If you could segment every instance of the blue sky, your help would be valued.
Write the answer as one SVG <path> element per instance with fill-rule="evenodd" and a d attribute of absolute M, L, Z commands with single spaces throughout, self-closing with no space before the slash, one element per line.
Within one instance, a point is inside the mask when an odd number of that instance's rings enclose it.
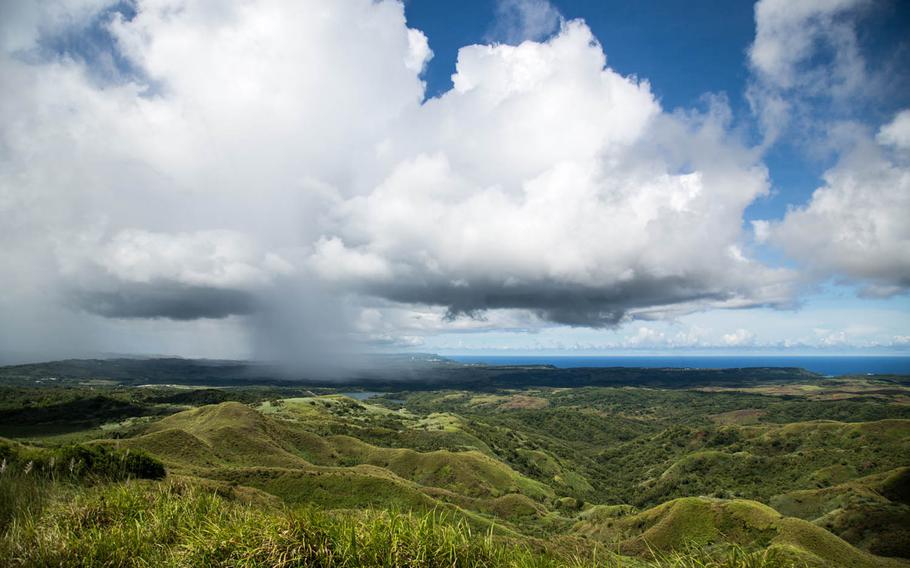
<path fill-rule="evenodd" d="M 541 0 L 237 2 L 69 0 L 57 3 L 3 4 L 0 31 L 0 80 L 20 86 L 0 96 L 5 173 L 0 178 L 0 225 L 0 261 L 9 268 L 7 294 L 0 301 L 0 351 L 40 357 L 116 352 L 316 360 L 337 349 L 419 350 L 447 353 L 908 353 L 910 343 L 910 42 L 906 34 L 910 5 L 896 0 L 637 1 Z"/>
<path fill-rule="evenodd" d="M 754 36 L 754 21 L 752 4 L 748 2 L 636 2 L 564 1 L 551 3 L 568 19 L 581 18 L 588 24 L 603 46 L 610 66 L 627 75 L 636 74 L 651 80 L 659 97 L 668 107 L 693 106 L 704 93 L 725 91 L 739 98 L 748 77 L 745 61 L 745 53 Z M 457 52 L 460 47 L 495 39 L 496 4 L 487 0 L 469 0 L 455 4 L 422 0 L 411 0 L 405 3 L 408 22 L 428 34 L 434 53 L 425 74 L 428 84 L 428 96 L 435 96 L 451 87 L 450 77 L 454 70 Z M 681 53 L 687 54 L 686 58 L 676 57 Z"/>

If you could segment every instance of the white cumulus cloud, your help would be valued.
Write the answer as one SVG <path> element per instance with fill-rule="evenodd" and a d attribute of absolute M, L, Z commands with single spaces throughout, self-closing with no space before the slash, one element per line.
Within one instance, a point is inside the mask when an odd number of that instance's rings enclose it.
<path fill-rule="evenodd" d="M 729 109 L 718 97 L 704 110 L 664 112 L 647 82 L 609 69 L 602 48 L 583 21 L 564 22 L 546 3 L 519 2 L 527 24 L 523 43 L 467 46 L 460 50 L 452 90 L 425 102 L 421 72 L 432 54 L 429 38 L 407 26 L 401 2 L 364 0 L 247 1 L 137 0 L 128 13 L 101 3 L 61 3 L 49 25 L 38 25 L 31 10 L 4 21 L 0 73 L 5 89 L 0 96 L 0 255 L 6 289 L 2 300 L 4 341 L 32 304 L 78 317 L 84 310 L 103 317 L 183 320 L 247 316 L 261 346 L 280 333 L 293 351 L 300 342 L 291 331 L 297 325 L 321 331 L 327 320 L 349 317 L 342 303 L 407 306 L 431 311 L 438 326 L 461 314 L 519 310 L 527 322 L 601 326 L 709 308 L 788 304 L 793 299 L 793 272 L 764 266 L 744 253 L 743 210 L 768 190 L 767 172 L 758 154 L 731 134 Z M 125 63 L 106 74 L 94 73 L 95 55 L 39 49 L 40 40 L 61 33 L 85 34 L 88 24 L 106 33 L 108 55 Z"/>
<path fill-rule="evenodd" d="M 722 339 L 723 345 L 733 347 L 745 346 L 754 344 L 755 340 L 755 334 L 748 330 L 741 328 L 730 333 L 722 335 Z"/>
<path fill-rule="evenodd" d="M 820 277 L 832 276 L 860 283 L 869 296 L 886 296 L 906 292 L 910 286 L 910 192 L 910 157 L 899 152 L 890 152 L 867 135 L 860 134 L 850 150 L 844 153 L 836 165 L 824 174 L 824 185 L 816 189 L 807 205 L 791 209 L 782 221 L 757 224 L 756 232 L 803 262 Z M 879 131 L 878 140 L 900 147 L 899 141 L 906 110 Z"/>
<path fill-rule="evenodd" d="M 724 108 L 689 117 L 664 114 L 645 83 L 623 77 L 605 66 L 604 55 L 585 24 L 572 21 L 548 42 L 462 48 L 452 90 L 418 110 L 418 130 L 401 142 L 395 168 L 372 192 L 352 198 L 340 206 L 336 225 L 314 259 L 319 273 L 363 292 L 402 302 L 444 305 L 454 314 L 506 308 L 530 309 L 555 322 L 582 325 L 613 325 L 638 309 L 687 305 L 754 305 L 786 302 L 790 292 L 787 272 L 771 270 L 743 257 L 738 246 L 743 208 L 767 190 L 766 173 L 753 154 L 726 135 Z"/>

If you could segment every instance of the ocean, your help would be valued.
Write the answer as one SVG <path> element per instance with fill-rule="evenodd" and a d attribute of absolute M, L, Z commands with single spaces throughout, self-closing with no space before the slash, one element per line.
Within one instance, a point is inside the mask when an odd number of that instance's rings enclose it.
<path fill-rule="evenodd" d="M 832 376 L 851 374 L 910 374 L 910 356 L 702 356 L 528 356 L 446 355 L 450 359 L 465 363 L 479 363 L 491 365 L 517 365 L 546 364 L 561 368 L 580 367 L 707 368 L 786 367 L 800 367 L 820 374 Z"/>

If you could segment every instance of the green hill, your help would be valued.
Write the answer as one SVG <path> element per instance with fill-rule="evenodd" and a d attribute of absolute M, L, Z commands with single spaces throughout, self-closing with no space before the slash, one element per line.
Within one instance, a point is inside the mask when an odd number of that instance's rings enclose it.
<path fill-rule="evenodd" d="M 690 440 L 677 457 L 671 459 L 659 474 L 643 477 L 639 483 L 643 490 L 635 501 L 639 504 L 648 505 L 685 495 L 708 495 L 768 500 L 774 495 L 795 489 L 814 489 L 830 486 L 854 478 L 886 471 L 904 465 L 910 452 L 910 420 L 884 420 L 873 422 L 845 424 L 840 422 L 818 421 L 782 425 L 742 426 L 726 426 L 702 440 Z"/>
<path fill-rule="evenodd" d="M 730 543 L 744 546 L 775 549 L 811 566 L 838 566 L 859 568 L 883 566 L 907 566 L 904 562 L 877 557 L 857 549 L 831 533 L 811 523 L 782 515 L 773 509 L 758 502 L 742 500 L 725 500 L 690 497 L 677 499 L 638 513 L 619 510 L 611 514 L 588 515 L 577 522 L 572 528 L 573 532 L 601 541 L 627 554 L 640 556 L 653 551 L 659 552 L 682 549 L 688 546 L 705 546 L 720 543 Z"/>
<path fill-rule="evenodd" d="M 903 388 L 884 389 L 871 378 L 858 382 L 809 385 L 777 384 L 697 390 L 626 387 L 451 390 L 389 393 L 365 400 L 280 386 L 191 390 L 173 387 L 126 388 L 94 384 L 61 393 L 42 387 L 40 400 L 21 386 L 2 404 L 9 409 L 100 397 L 135 405 L 137 414 L 73 432 L 71 438 L 28 436 L 19 441 L 0 441 L 0 557 L 13 566 L 79 565 L 138 566 L 257 566 L 290 565 L 535 566 L 714 567 L 910 567 L 910 461 L 910 429 Z M 60 428 L 85 427 L 78 417 Z M 852 399 L 852 389 L 876 395 Z M 850 417 L 852 422 L 829 420 L 829 416 Z M 787 421 L 804 415 L 822 419 Z"/>
<path fill-rule="evenodd" d="M 467 497 L 494 498 L 514 493 L 520 493 L 538 501 L 546 501 L 554 496 L 553 491 L 542 483 L 522 476 L 503 463 L 475 450 L 458 452 L 443 450 L 420 452 L 411 449 L 377 447 L 349 436 L 338 435 L 322 437 L 305 430 L 302 424 L 273 417 L 238 403 L 229 402 L 193 409 L 167 417 L 149 427 L 145 435 L 109 443 L 122 447 L 141 449 L 158 456 L 175 472 L 236 482 L 260 488 L 294 502 L 304 501 L 339 507 L 415 504 L 431 506 L 433 501 L 419 492 L 424 488 L 441 488 Z"/>
<path fill-rule="evenodd" d="M 178 478 L 160 482 L 138 481 L 86 488 L 74 493 L 55 490 L 46 495 L 41 511 L 31 513 L 31 522 L 15 524 L 0 537 L 0 553 L 6 567 L 61 566 L 102 566 L 188 568 L 196 566 L 270 568 L 281 566 L 305 566 L 434 567 L 455 566 L 497 568 L 700 568 L 796 568 L 801 565 L 789 555 L 731 547 L 721 550 L 693 547 L 681 555 L 639 559 L 593 548 L 580 541 L 569 539 L 535 540 L 520 535 L 475 530 L 461 517 L 440 511 L 418 514 L 375 509 L 362 511 L 322 511 L 310 508 L 291 510 L 245 489 Z"/>
<path fill-rule="evenodd" d="M 910 479 L 910 468 L 905 467 L 820 489 L 794 491 L 771 497 L 770 504 L 785 514 L 811 521 L 856 546 L 879 555 L 888 556 L 910 557 Z"/>

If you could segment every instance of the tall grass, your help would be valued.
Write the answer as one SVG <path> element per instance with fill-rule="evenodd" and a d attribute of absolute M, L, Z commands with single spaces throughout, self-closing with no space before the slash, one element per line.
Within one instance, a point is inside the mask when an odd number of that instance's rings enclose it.
<path fill-rule="evenodd" d="M 307 509 L 265 508 L 231 499 L 229 490 L 217 491 L 180 479 L 159 482 L 131 481 L 84 488 L 52 496 L 46 506 L 14 517 L 0 538 L 0 556 L 9 566 L 31 566 L 294 567 L 446 567 L 535 568 L 601 566 L 609 567 L 712 568 L 773 568 L 792 566 L 781 559 L 737 549 L 725 558 L 701 552 L 662 556 L 646 562 L 610 555 L 574 556 L 532 546 L 532 541 L 495 536 L 493 531 L 476 532 L 469 524 L 439 511 L 418 515 L 388 511 L 361 511 L 329 512 Z"/>
<path fill-rule="evenodd" d="M 652 552 L 655 565 L 660 567 L 677 568 L 738 568 L 805 567 L 805 563 L 786 555 L 781 549 L 773 548 L 755 551 L 748 551 L 738 546 L 728 546 L 718 550 L 710 550 L 700 547 L 690 547 L 684 550 L 665 553 Z"/>
<path fill-rule="evenodd" d="M 49 483 L 37 477 L 23 474 L 4 468 L 5 471 L 0 472 L 0 533 L 4 532 L 14 520 L 26 517 L 39 516 L 45 504 Z"/>
<path fill-rule="evenodd" d="M 25 445 L 0 439 L 0 477 L 5 476 L 86 483 L 123 480 L 133 478 L 161 479 L 167 473 L 162 463 L 141 451 L 116 449 L 101 445 L 75 445 L 46 448 Z"/>

